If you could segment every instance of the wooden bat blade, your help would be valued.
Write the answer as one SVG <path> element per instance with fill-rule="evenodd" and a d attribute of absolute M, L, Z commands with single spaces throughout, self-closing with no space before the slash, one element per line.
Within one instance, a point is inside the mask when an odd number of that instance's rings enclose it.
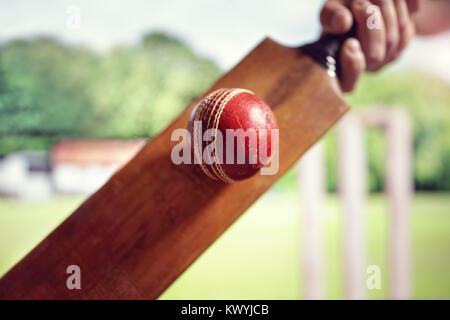
<path fill-rule="evenodd" d="M 299 49 L 282 46 L 267 38 L 262 42 L 234 68 L 215 83 L 205 94 L 220 88 L 247 88 L 271 105 L 280 126 L 279 172 L 274 175 L 257 175 L 247 180 L 233 184 L 225 184 L 196 173 L 190 165 L 174 165 L 171 160 L 171 149 L 177 142 L 171 140 L 171 133 L 178 128 L 185 128 L 191 111 L 201 97 L 195 101 L 166 129 L 151 141 L 125 166 L 0 280 L 0 298 L 19 299 L 79 299 L 99 298 L 104 299 L 141 299 L 156 298 L 253 203 L 292 166 L 307 149 L 321 138 L 324 133 L 347 111 L 348 107 L 338 87 L 337 81 Z M 78 265 L 81 269 L 82 290 L 68 290 L 66 283 L 68 276 L 66 270 L 69 265 Z"/>

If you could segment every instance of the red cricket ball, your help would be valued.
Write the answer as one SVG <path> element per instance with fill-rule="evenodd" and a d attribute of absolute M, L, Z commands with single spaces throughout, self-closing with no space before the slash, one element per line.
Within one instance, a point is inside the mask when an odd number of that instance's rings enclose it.
<path fill-rule="evenodd" d="M 272 131 L 279 128 L 274 114 L 269 106 L 252 92 L 248 90 L 232 88 L 233 89 L 220 89 L 206 96 L 194 109 L 191 115 L 188 126 L 191 136 L 191 149 L 196 163 L 208 177 L 229 183 L 249 178 L 258 172 L 262 167 L 268 163 L 273 152 L 273 146 L 277 147 L 278 141 L 273 141 Z"/>

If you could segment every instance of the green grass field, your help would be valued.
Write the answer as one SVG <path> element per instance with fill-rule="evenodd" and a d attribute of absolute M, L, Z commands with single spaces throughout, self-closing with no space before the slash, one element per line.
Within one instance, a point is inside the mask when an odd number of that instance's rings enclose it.
<path fill-rule="evenodd" d="M 264 196 L 211 247 L 162 295 L 160 299 L 297 299 L 303 297 L 302 256 L 302 222 L 299 201 L 296 192 L 282 192 L 272 191 Z M 413 263 L 413 298 L 450 298 L 450 194 L 415 194 L 412 206 L 411 228 Z M 10 268 L 81 203 L 81 197 L 58 197 L 46 203 L 34 204 L 0 199 L 0 276 Z M 368 264 L 381 266 L 382 289 L 368 292 L 369 298 L 386 298 L 389 284 L 387 271 L 388 221 L 386 198 L 382 195 L 372 195 L 368 201 L 367 222 Z M 343 298 L 342 259 L 342 231 L 341 210 L 338 199 L 334 194 L 327 198 L 325 206 L 325 220 L 326 272 L 324 281 L 327 286 L 327 298 Z"/>

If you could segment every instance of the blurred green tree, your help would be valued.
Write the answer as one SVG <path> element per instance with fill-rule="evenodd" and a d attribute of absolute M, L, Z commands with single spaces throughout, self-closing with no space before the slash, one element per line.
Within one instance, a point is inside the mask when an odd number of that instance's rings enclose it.
<path fill-rule="evenodd" d="M 92 114 L 88 122 L 88 131 L 91 136 L 112 137 L 121 137 L 125 138 L 153 136 L 166 127 L 171 120 L 186 107 L 188 103 L 206 89 L 221 73 L 220 69 L 211 61 L 197 56 L 184 44 L 180 41 L 162 33 L 153 33 L 144 37 L 138 46 L 130 48 L 117 48 L 106 55 L 100 64 L 98 74 L 93 89 L 93 107 Z"/>
<path fill-rule="evenodd" d="M 91 101 L 88 90 L 89 86 L 86 82 L 95 72 L 98 58 L 85 49 L 69 47 L 49 38 L 39 38 L 32 40 L 13 40 L 2 45 L 0 49 L 0 135 L 1 139 L 0 150 L 0 155 L 19 149 L 47 149 L 51 143 L 64 136 L 78 136 L 82 135 L 80 124 L 87 112 L 91 107 Z"/>
<path fill-rule="evenodd" d="M 450 92 L 448 83 L 437 77 L 417 71 L 403 72 L 388 71 L 380 74 L 366 75 L 357 90 L 348 97 L 356 112 L 367 106 L 381 104 L 391 108 L 401 108 L 407 110 L 411 117 L 414 136 L 414 155 L 413 164 L 415 185 L 417 189 L 426 190 L 450 190 L 450 140 Z M 368 130 L 367 134 L 369 166 L 370 172 L 369 182 L 371 191 L 378 191 L 383 189 L 384 179 L 385 144 L 382 134 L 376 130 Z"/>
<path fill-rule="evenodd" d="M 42 37 L 30 40 L 15 40 L 4 43 L 0 48 L 0 156 L 15 150 L 26 149 L 47 149 L 58 139 L 70 137 L 112 137 L 116 138 L 151 137 L 161 130 L 194 98 L 203 91 L 220 75 L 221 71 L 212 61 L 196 56 L 184 43 L 173 37 L 160 33 L 153 33 L 145 36 L 136 47 L 119 47 L 104 55 L 100 56 L 85 48 L 76 46 L 68 46 L 53 39 Z"/>

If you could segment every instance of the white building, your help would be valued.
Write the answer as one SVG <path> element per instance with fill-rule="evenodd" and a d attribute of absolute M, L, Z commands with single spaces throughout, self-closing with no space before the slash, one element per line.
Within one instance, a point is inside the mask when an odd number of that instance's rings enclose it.
<path fill-rule="evenodd" d="M 56 192 L 70 194 L 91 194 L 101 187 L 112 175 L 116 170 L 127 162 L 143 147 L 146 142 L 143 138 L 134 140 L 62 140 L 52 148 L 51 152 L 52 174 L 53 185 Z"/>
<path fill-rule="evenodd" d="M 0 160 L 0 195 L 4 195 L 32 201 L 47 199 L 52 194 L 53 190 L 51 179 L 51 166 L 49 157 L 46 152 L 32 151 L 22 151 L 11 153 Z"/>

